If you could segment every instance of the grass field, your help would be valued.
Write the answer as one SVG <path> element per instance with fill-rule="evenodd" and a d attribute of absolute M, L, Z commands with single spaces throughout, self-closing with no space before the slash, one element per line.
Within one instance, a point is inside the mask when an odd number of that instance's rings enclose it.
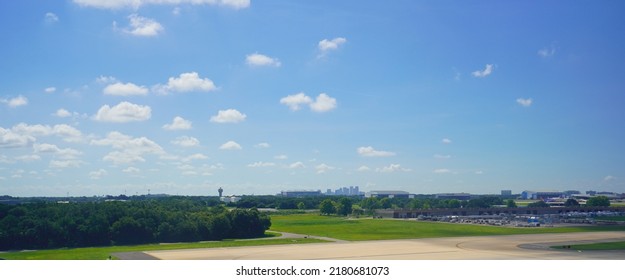
<path fill-rule="evenodd" d="M 610 221 L 625 221 L 625 216 L 605 216 L 601 217 L 596 217 L 595 220 Z"/>
<path fill-rule="evenodd" d="M 306 239 L 265 239 L 243 240 L 231 240 L 212 242 L 179 243 L 171 244 L 155 244 L 128 246 L 117 246 L 101 247 L 83 248 L 61 249 L 43 250 L 14 252 L 0 253 L 0 258 L 12 260 L 106 260 L 112 253 L 119 252 L 143 251 L 162 250 L 189 249 L 206 248 L 230 247 L 251 246 L 272 245 L 301 243 L 309 243 L 326 242 L 321 240 L 308 238 Z M 278 234 L 267 233 L 271 236 L 280 235 Z"/>
<path fill-rule="evenodd" d="M 272 215 L 272 230 L 279 231 L 313 235 L 353 241 L 370 240 L 404 239 L 413 238 L 446 237 L 471 236 L 499 235 L 545 233 L 561 233 L 576 232 L 625 230 L 625 226 L 579 227 L 535 228 L 515 228 L 475 225 L 442 223 L 436 222 L 426 222 L 410 220 L 366 219 L 348 219 L 340 217 L 330 217 L 311 214 L 305 215 L 288 215 L 282 216 Z"/>
<path fill-rule="evenodd" d="M 565 249 L 580 250 L 625 250 L 625 242 L 607 242 L 605 243 L 598 243 L 586 244 L 570 245 L 570 248 Z M 559 249 L 563 249 L 563 246 L 553 246 L 550 248 Z M 568 244 L 564 246 L 568 247 Z"/>

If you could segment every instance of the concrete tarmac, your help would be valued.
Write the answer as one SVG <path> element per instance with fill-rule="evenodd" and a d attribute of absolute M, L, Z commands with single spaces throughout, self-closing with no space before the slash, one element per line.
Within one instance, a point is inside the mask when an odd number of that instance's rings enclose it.
<path fill-rule="evenodd" d="M 558 245 L 620 241 L 625 241 L 625 232 L 587 232 L 583 233 L 539 234 L 468 237 L 436 238 L 375 241 L 343 242 L 262 246 L 225 248 L 149 251 L 143 252 L 158 259 L 173 260 L 351 260 L 625 260 L 625 251 L 586 251 L 551 249 L 550 246 Z"/>

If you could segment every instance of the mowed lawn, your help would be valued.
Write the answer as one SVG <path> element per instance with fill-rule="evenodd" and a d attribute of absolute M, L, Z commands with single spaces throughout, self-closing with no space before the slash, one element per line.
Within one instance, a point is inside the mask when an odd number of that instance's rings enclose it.
<path fill-rule="evenodd" d="M 357 219 L 350 219 L 332 216 L 321 216 L 317 214 L 302 214 L 298 215 L 271 215 L 272 225 L 271 230 L 278 231 L 312 235 L 352 241 L 421 238 L 444 237 L 475 236 L 520 234 L 553 233 L 585 232 L 594 231 L 625 231 L 625 226 L 588 226 L 582 227 L 518 228 L 446 223 L 409 220 L 374 219 L 369 218 Z"/>
<path fill-rule="evenodd" d="M 112 253 L 121 252 L 164 250 L 190 249 L 228 247 L 253 246 L 288 244 L 298 244 L 307 243 L 326 242 L 326 241 L 315 239 L 286 239 L 277 239 L 233 240 L 210 242 L 177 243 L 171 244 L 151 244 L 145 245 L 123 246 L 96 247 L 84 248 L 54 249 L 47 250 L 25 251 L 0 253 L 0 258 L 11 260 L 106 260 Z"/>

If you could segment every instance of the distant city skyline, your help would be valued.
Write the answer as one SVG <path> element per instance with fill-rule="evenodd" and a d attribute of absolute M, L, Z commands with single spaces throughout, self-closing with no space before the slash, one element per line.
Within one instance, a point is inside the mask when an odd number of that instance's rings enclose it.
<path fill-rule="evenodd" d="M 498 193 L 506 188 L 516 194 L 526 190 L 589 190 L 621 192 L 625 189 L 625 51 L 625 1 L 478 1 L 286 1 L 225 0 L 221 1 L 80 0 L 44 1 L 25 0 L 0 2 L 0 29 L 4 42 L 0 49 L 0 195 L 23 196 L 84 196 L 159 193 L 187 195 L 214 195 L 220 186 L 226 194 L 275 194 L 286 189 L 328 190 L 343 186 L 360 186 L 360 190 L 403 190 L 412 193 Z"/>

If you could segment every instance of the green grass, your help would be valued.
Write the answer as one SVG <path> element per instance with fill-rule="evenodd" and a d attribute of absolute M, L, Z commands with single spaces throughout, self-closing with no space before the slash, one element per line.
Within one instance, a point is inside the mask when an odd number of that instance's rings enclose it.
<path fill-rule="evenodd" d="M 625 221 L 625 216 L 599 216 L 601 217 L 596 217 L 595 220 L 610 221 Z"/>
<path fill-rule="evenodd" d="M 322 240 L 308 238 L 306 239 L 274 239 L 234 240 L 211 242 L 178 243 L 170 244 L 151 244 L 145 245 L 123 246 L 96 247 L 84 248 L 58 249 L 29 251 L 0 253 L 0 258 L 15 260 L 103 260 L 108 258 L 112 253 L 119 252 L 144 251 L 161 250 L 189 249 L 206 248 L 231 247 L 251 246 L 311 243 L 326 242 Z M 272 236 L 281 235 L 276 233 L 267 233 Z"/>
<path fill-rule="evenodd" d="M 565 249 L 580 250 L 625 250 L 625 241 L 621 242 L 613 242 L 599 243 L 585 244 L 569 245 L 565 245 L 566 247 L 570 246 L 570 248 Z M 553 246 L 551 248 L 558 249 L 562 249 L 565 247 L 561 246 Z"/>
<path fill-rule="evenodd" d="M 516 228 L 446 223 L 381 219 L 347 219 L 340 217 L 331 217 L 310 214 L 306 215 L 296 215 L 280 216 L 272 215 L 272 225 L 271 230 L 320 236 L 352 241 L 371 240 L 405 239 L 412 238 L 449 237 L 499 235 L 545 233 L 558 233 L 600 231 L 625 231 L 625 226 L 569 227 L 547 228 Z"/>

